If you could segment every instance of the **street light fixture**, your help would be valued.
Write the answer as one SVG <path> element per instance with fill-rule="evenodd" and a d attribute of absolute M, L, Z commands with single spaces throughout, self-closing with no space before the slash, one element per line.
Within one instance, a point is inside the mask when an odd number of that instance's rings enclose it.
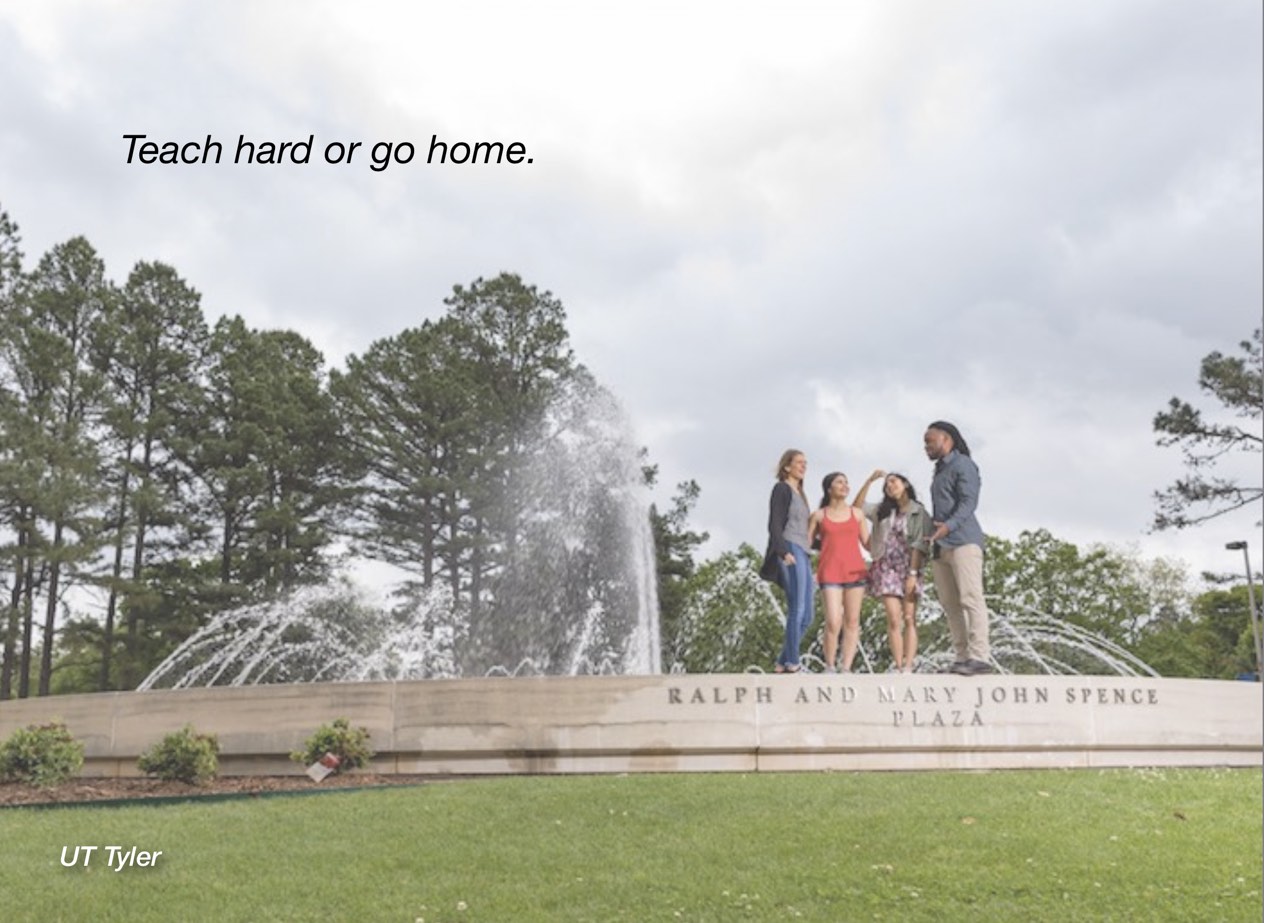
<path fill-rule="evenodd" d="M 1256 607 L 1253 580 L 1248 550 L 1248 543 L 1244 540 L 1228 542 L 1225 546 L 1226 550 L 1239 550 L 1243 552 L 1248 585 L 1248 595 L 1251 621 L 1257 665 L 1257 681 L 1264 679 L 1264 649 L 1261 645 L 1261 631 L 1259 623 L 1259 617 Z"/>

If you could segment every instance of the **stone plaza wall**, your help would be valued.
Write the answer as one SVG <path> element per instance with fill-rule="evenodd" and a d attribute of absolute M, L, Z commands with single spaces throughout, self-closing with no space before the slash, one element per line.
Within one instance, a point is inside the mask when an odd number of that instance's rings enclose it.
<path fill-rule="evenodd" d="M 1140 677 L 1044 676 L 690 674 L 686 675 L 504 678 L 257 686 L 65 696 L 0 702 L 0 739 L 22 726 L 60 718 L 86 747 L 84 775 L 135 775 L 138 754 L 184 724 L 219 735 L 221 775 L 302 773 L 289 757 L 318 726 L 341 716 L 369 729 L 377 754 L 371 770 L 384 773 L 461 774 L 682 771 L 878 770 L 1154 766 L 1260 766 L 1264 760 L 1264 698 L 1258 683 Z"/>

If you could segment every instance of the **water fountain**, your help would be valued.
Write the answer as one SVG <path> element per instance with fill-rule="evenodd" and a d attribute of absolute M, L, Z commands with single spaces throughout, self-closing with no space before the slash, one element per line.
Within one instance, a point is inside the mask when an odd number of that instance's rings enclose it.
<path fill-rule="evenodd" d="M 885 631 L 881 612 L 866 619 L 865 651 L 856 674 L 662 673 L 631 674 L 630 665 L 654 664 L 644 624 L 635 613 L 613 613 L 606 605 L 640 588 L 629 576 L 558 634 L 563 655 L 543 664 L 573 675 L 540 675 L 542 663 L 525 657 L 476 675 L 460 676 L 466 624 L 439 591 L 389 607 L 346 584 L 303 591 L 282 605 L 260 605 L 224 614 L 192 638 L 135 693 L 58 697 L 55 706 L 88 743 L 87 773 L 113 775 L 135 772 L 136 757 L 164 733 L 188 722 L 219 737 L 222 774 L 295 773 L 289 754 L 319 725 L 341 715 L 371 731 L 380 772 L 431 774 L 714 771 L 973 769 L 1133 766 L 1260 766 L 1262 702 L 1256 684 L 1161 677 L 1113 644 L 1042 614 L 993 604 L 994 675 L 965 677 L 935 672 L 949 657 L 940 610 L 928 601 L 922 618 L 926 640 L 921 671 L 909 675 L 881 673 Z M 29 698 L 0 708 L 0 731 L 49 719 L 49 700 Z M 765 587 L 757 585 L 751 618 L 770 628 L 779 618 Z M 577 552 L 558 536 L 545 548 Z M 616 489 L 602 494 L 616 506 L 626 498 Z M 745 585 L 739 572 L 729 589 Z"/>
<path fill-rule="evenodd" d="M 769 670 L 784 618 L 784 596 L 757 576 L 758 552 L 748 547 L 708 563 L 704 584 L 692 594 L 669 650 L 671 672 L 719 673 L 739 669 L 752 674 Z M 992 662 L 997 673 L 1009 674 L 1157 676 L 1150 666 L 1110 639 L 1067 621 L 999 597 L 990 597 Z M 950 666 L 955 658 L 943 611 L 931 591 L 918 609 L 919 647 L 917 673 L 935 673 Z M 890 662 L 885 611 L 876 599 L 866 599 L 860 622 L 860 637 L 852 667 L 855 673 L 885 673 Z M 812 672 L 825 672 L 820 633 L 810 638 L 801 662 Z"/>
<path fill-rule="evenodd" d="M 550 434 L 521 467 L 512 486 L 519 537 L 495 583 L 495 596 L 475 619 L 439 584 L 423 590 L 404 583 L 376 598 L 347 575 L 325 586 L 305 587 L 283 598 L 249 605 L 216 615 L 149 674 L 138 689 L 278 683 L 427 679 L 479 675 L 653 674 L 661 671 L 654 550 L 648 511 L 648 493 L 625 416 L 610 394 L 589 380 L 578 382 L 558 398 L 546 421 Z"/>
<path fill-rule="evenodd" d="M 246 684 L 442 678 L 456 675 L 456 649 L 464 636 L 464 623 L 454 618 L 451 592 L 443 586 L 412 593 L 405 603 L 390 607 L 344 577 L 329 585 L 307 587 L 283 598 L 241 607 L 215 615 L 204 627 L 189 637 L 140 683 L 139 690 Z"/>
<path fill-rule="evenodd" d="M 1000 598 L 988 597 L 992 664 L 999 674 L 1156 676 L 1156 671 L 1139 658 L 1108 638 L 1067 621 Z M 937 672 L 948 667 L 955 658 L 942 609 L 934 600 L 927 600 L 921 607 L 918 618 L 925 642 L 919 651 L 919 672 Z M 865 635 L 885 642 L 885 617 L 880 614 L 867 626 Z M 869 671 L 880 658 L 875 644 L 865 644 L 859 653 Z M 932 626 L 942 626 L 942 630 L 931 632 L 924 630 Z"/>

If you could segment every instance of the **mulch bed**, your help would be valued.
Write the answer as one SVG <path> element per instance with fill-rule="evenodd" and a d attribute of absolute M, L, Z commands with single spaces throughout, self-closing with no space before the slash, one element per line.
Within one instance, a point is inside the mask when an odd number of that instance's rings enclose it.
<path fill-rule="evenodd" d="M 51 787 L 40 787 L 19 783 L 0 783 L 0 807 L 68 804 L 149 799 L 192 799 L 208 796 L 248 796 L 287 792 L 307 793 L 344 788 L 414 785 L 434 779 L 413 775 L 354 773 L 331 776 L 318 783 L 305 776 L 249 776 L 216 778 L 199 785 L 145 778 L 76 778 Z"/>

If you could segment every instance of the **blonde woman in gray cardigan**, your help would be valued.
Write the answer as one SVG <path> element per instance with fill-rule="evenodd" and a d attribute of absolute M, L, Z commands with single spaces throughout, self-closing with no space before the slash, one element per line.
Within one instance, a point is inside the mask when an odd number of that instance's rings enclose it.
<path fill-rule="evenodd" d="M 852 504 L 861 507 L 874 523 L 868 546 L 873 563 L 870 569 L 868 592 L 882 599 L 887 618 L 888 636 L 894 669 L 904 673 L 912 672 L 917 652 L 916 610 L 923 590 L 922 571 L 929 556 L 932 525 L 928 511 L 917 501 L 914 487 L 903 475 L 875 470 L 860 488 Z M 865 504 L 868 488 L 877 480 L 883 480 L 883 500 L 877 504 Z"/>

